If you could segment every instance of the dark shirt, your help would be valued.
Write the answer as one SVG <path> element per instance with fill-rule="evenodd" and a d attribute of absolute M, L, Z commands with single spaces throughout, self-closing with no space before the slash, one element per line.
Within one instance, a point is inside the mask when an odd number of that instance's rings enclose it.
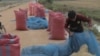
<path fill-rule="evenodd" d="M 68 29 L 69 28 L 70 31 L 72 32 L 83 32 L 85 30 L 83 29 L 82 22 L 88 22 L 89 25 L 91 25 L 91 19 L 88 18 L 84 16 L 79 14 L 76 16 L 76 20 L 75 21 L 71 21 L 70 18 L 69 18 L 66 20 L 65 28 L 67 28 Z M 68 27 L 69 26 L 69 27 Z"/>

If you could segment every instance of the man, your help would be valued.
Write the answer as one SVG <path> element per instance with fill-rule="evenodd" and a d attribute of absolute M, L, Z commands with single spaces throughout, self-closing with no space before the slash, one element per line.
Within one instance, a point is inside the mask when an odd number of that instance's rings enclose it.
<path fill-rule="evenodd" d="M 77 14 L 75 11 L 71 10 L 73 11 L 69 11 L 68 14 L 68 19 L 66 20 L 65 29 L 67 29 L 70 33 L 71 35 L 73 31 L 74 32 L 80 33 L 84 31 L 82 24 L 82 22 L 87 22 L 90 28 L 92 26 L 91 21 L 92 20 L 80 14 Z"/>
<path fill-rule="evenodd" d="M 95 38 L 95 36 L 92 31 L 84 31 L 82 24 L 82 22 L 87 22 L 91 30 L 92 22 L 91 24 L 91 19 L 88 18 L 82 15 L 78 14 L 74 11 L 72 10 L 73 11 L 69 11 L 68 14 L 68 19 L 66 21 L 65 27 L 69 32 L 70 35 L 68 41 L 69 39 L 68 44 L 69 48 L 68 46 L 69 54 L 69 56 L 74 52 L 78 52 L 79 51 L 81 46 L 85 44 L 89 47 L 88 48 L 89 53 L 94 54 L 92 55 L 100 56 L 100 52 L 98 42 Z"/>

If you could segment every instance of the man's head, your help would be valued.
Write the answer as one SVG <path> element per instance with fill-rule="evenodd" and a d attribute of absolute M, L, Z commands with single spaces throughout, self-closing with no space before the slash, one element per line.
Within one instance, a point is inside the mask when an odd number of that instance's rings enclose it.
<path fill-rule="evenodd" d="M 72 20 L 73 21 L 77 20 L 76 19 L 76 12 L 72 10 L 68 12 L 68 18 Z"/>

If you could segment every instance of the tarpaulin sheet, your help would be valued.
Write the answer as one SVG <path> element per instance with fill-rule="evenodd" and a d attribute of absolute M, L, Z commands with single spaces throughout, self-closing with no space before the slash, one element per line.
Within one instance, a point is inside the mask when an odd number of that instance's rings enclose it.
<path fill-rule="evenodd" d="M 71 56 L 72 53 L 79 51 L 80 47 L 84 44 L 87 44 L 88 48 L 88 50 L 91 54 L 95 54 L 96 56 L 100 56 L 99 52 L 100 54 L 100 51 L 98 41 L 96 39 L 94 34 L 92 33 L 94 32 L 89 31 L 85 31 L 81 33 L 74 33 L 71 37 L 70 35 L 69 39 L 66 40 L 65 43 L 61 44 L 51 44 L 40 46 L 34 46 L 23 48 L 22 53 L 21 51 L 21 56 Z"/>
<path fill-rule="evenodd" d="M 47 20 L 43 19 L 43 18 L 31 16 L 31 18 L 30 16 L 27 20 L 27 27 L 30 29 L 46 29 L 48 27 L 48 23 Z"/>

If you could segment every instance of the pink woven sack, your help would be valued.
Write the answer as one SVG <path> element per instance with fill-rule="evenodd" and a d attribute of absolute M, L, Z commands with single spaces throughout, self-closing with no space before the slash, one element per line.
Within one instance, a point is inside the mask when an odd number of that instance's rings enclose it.
<path fill-rule="evenodd" d="M 39 4 L 37 4 L 37 12 L 36 16 L 38 17 L 45 18 L 45 10 L 44 6 L 43 6 Z"/>
<path fill-rule="evenodd" d="M 27 30 L 26 23 L 26 14 L 24 12 L 20 11 L 13 11 L 15 12 L 16 24 L 16 29 L 19 30 Z"/>
<path fill-rule="evenodd" d="M 26 18 L 25 19 L 29 18 L 28 17 L 28 10 L 27 9 L 23 9 L 19 8 L 19 11 L 21 11 L 26 14 Z"/>
<path fill-rule="evenodd" d="M 65 40 L 65 31 L 64 27 L 65 23 L 65 18 L 63 14 L 59 12 L 54 12 L 56 13 L 52 15 L 52 19 L 51 22 L 52 20 L 51 29 L 51 38 L 49 39 L 58 40 Z"/>
<path fill-rule="evenodd" d="M 33 6 L 35 3 L 30 2 L 29 5 L 29 15 L 32 16 L 33 15 L 32 11 L 33 13 L 32 9 L 33 11 Z"/>
<path fill-rule="evenodd" d="M 5 35 L 0 35 L 0 56 L 20 56 L 20 48 L 19 37 L 14 35 L 13 36 L 9 34 L 3 34 Z"/>
<path fill-rule="evenodd" d="M 43 5 L 39 3 L 29 3 L 29 8 L 30 16 L 31 16 L 43 17 L 44 19 L 45 15 L 45 9 Z"/>
<path fill-rule="evenodd" d="M 52 20 L 55 13 L 56 12 L 50 11 L 49 12 L 49 18 L 48 23 L 48 27 L 47 31 L 50 31 L 51 29 L 52 23 L 51 19 Z"/>

